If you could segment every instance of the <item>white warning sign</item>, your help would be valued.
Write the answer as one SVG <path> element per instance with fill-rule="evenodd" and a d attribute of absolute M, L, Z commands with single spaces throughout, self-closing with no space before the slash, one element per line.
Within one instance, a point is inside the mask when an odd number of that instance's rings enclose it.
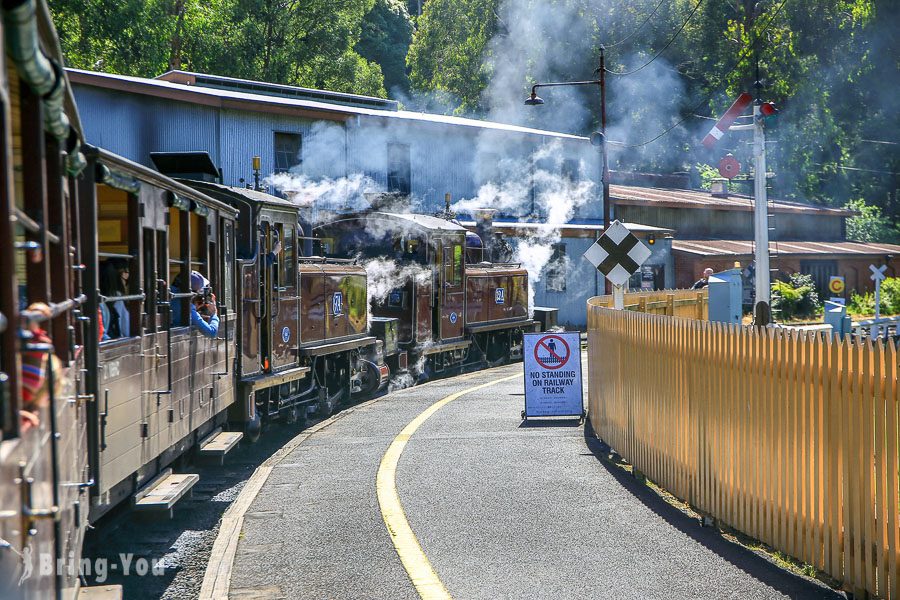
<path fill-rule="evenodd" d="M 583 416 L 583 393 L 580 339 L 580 334 L 576 332 L 545 333 L 525 333 L 524 346 L 525 407 L 522 418 L 553 416 Z"/>

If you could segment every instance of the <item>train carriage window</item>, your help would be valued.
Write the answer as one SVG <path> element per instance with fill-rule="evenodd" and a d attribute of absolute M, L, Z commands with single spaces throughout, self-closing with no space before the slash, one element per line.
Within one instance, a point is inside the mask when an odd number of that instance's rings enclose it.
<path fill-rule="evenodd" d="M 207 219 L 194 212 L 190 213 L 190 252 L 191 268 L 203 274 L 207 279 L 211 278 L 208 259 L 209 249 Z"/>
<path fill-rule="evenodd" d="M 169 233 L 168 237 L 169 275 L 169 284 L 174 295 L 189 293 L 190 253 L 190 239 L 189 220 L 185 212 L 176 207 L 170 207 L 169 212 Z M 171 305 L 171 315 L 172 327 L 186 326 L 189 322 L 189 303 L 180 298 L 173 297 Z"/>
<path fill-rule="evenodd" d="M 139 254 L 140 246 L 137 209 L 137 200 L 131 193 L 101 184 L 96 187 L 97 197 L 97 232 L 100 275 L 100 293 L 106 300 L 100 304 L 104 333 L 102 341 L 138 336 L 141 332 L 142 302 L 140 298 L 141 287 Z M 121 296 L 126 300 L 114 300 Z"/>
<path fill-rule="evenodd" d="M 283 285 L 291 287 L 296 285 L 296 280 L 297 258 L 295 252 L 295 237 L 294 228 L 290 226 L 286 226 L 284 230 L 283 247 L 283 270 L 284 274 L 283 281 Z"/>
<path fill-rule="evenodd" d="M 448 285 L 453 285 L 453 249 L 449 246 L 444 246 L 442 264 L 444 268 L 444 283 Z"/>
<path fill-rule="evenodd" d="M 445 283 L 451 286 L 456 286 L 461 285 L 462 279 L 463 257 L 463 245 L 455 244 L 452 246 L 447 246 L 442 249 L 442 256 L 444 271 L 444 277 Z"/>
<path fill-rule="evenodd" d="M 221 300 L 227 308 L 232 309 L 234 305 L 233 299 L 234 287 L 234 257 L 233 253 L 234 239 L 234 228 L 233 223 L 225 220 L 223 230 L 223 252 L 224 258 L 223 281 L 223 288 L 221 291 Z"/>
<path fill-rule="evenodd" d="M 144 277 L 143 286 L 146 296 L 145 308 L 143 318 L 143 327 L 145 332 L 150 333 L 156 331 L 156 296 L 155 291 L 157 288 L 156 284 L 157 274 L 155 255 L 157 247 L 156 240 L 156 233 L 153 229 L 143 228 L 143 271 Z"/>

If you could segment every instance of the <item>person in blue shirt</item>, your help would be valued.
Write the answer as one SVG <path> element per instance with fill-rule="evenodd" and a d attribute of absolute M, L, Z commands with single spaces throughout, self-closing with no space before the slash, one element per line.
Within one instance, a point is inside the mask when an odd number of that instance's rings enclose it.
<path fill-rule="evenodd" d="M 214 338 L 218 335 L 219 320 L 217 313 L 216 297 L 210 290 L 209 281 L 198 272 L 192 270 L 190 279 L 191 283 L 191 288 L 195 295 L 192 299 L 190 307 L 190 320 L 191 326 L 197 329 L 203 335 L 210 338 Z"/>

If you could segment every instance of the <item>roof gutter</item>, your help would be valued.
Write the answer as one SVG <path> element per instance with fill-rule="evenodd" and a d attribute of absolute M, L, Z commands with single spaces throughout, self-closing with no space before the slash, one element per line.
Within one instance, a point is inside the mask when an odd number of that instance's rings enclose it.
<path fill-rule="evenodd" d="M 70 174 L 77 174 L 87 163 L 79 151 L 80 141 L 65 112 L 66 90 L 65 72 L 60 64 L 44 54 L 41 49 L 36 14 L 36 0 L 2 0 L 2 15 L 7 41 L 7 53 L 16 66 L 19 75 L 36 95 L 40 96 L 44 106 L 44 127 L 46 131 L 64 143 L 68 153 L 67 168 Z"/>

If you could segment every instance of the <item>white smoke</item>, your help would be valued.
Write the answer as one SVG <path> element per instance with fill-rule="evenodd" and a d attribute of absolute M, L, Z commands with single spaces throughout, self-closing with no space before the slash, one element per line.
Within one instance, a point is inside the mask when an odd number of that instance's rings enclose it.
<path fill-rule="evenodd" d="M 372 259 L 362 260 L 361 264 L 366 270 L 368 276 L 367 291 L 370 314 L 373 307 L 385 300 L 391 291 L 402 286 L 411 281 L 418 283 L 427 283 L 430 279 L 432 274 L 429 268 L 421 264 L 410 262 L 401 263 L 386 257 L 378 257 Z"/>
<path fill-rule="evenodd" d="M 285 172 L 273 174 L 265 179 L 265 184 L 270 185 L 283 194 L 291 201 L 301 207 L 335 211 L 342 210 L 362 210 L 370 205 L 365 195 L 383 191 L 375 181 L 361 173 L 335 179 L 324 177 L 314 179 L 302 174 Z"/>
<path fill-rule="evenodd" d="M 599 189 L 593 182 L 573 173 L 571 178 L 561 173 L 564 159 L 561 142 L 555 141 L 539 148 L 528 158 L 517 162 L 517 169 L 507 169 L 506 177 L 500 182 L 492 181 L 482 185 L 475 197 L 461 200 L 451 207 L 458 213 L 472 214 L 475 210 L 485 208 L 495 209 L 502 215 L 521 214 L 524 206 L 529 212 L 528 217 L 535 223 L 535 227 L 523 229 L 526 233 L 515 242 L 514 261 L 522 264 L 529 274 L 529 313 L 533 310 L 536 283 L 542 280 L 545 268 L 553 255 L 553 244 L 561 242 L 561 228 L 575 217 L 579 208 L 583 207 L 593 200 L 600 202 Z M 579 162 L 578 169 L 582 173 L 587 167 Z"/>

